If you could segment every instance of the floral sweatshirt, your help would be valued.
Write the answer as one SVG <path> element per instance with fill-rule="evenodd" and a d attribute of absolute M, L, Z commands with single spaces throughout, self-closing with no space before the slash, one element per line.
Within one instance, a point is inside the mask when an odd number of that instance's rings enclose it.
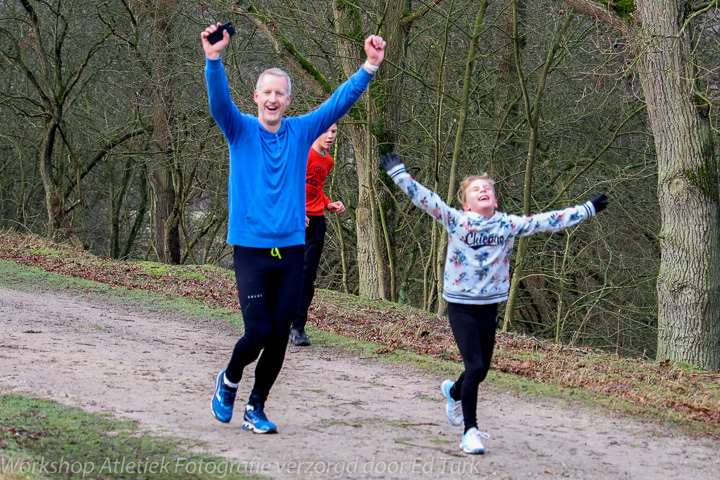
<path fill-rule="evenodd" d="M 450 207 L 435 193 L 412 179 L 402 164 L 391 169 L 388 173 L 397 185 L 408 195 L 412 202 L 442 224 L 448 232 L 448 244 L 444 275 L 443 298 L 449 302 L 463 304 L 489 304 L 498 303 L 507 299 L 510 282 L 509 267 L 515 236 L 528 236 L 538 232 L 557 232 L 595 215 L 595 209 L 591 202 L 555 211 L 551 211 L 530 216 L 518 216 L 496 211 L 490 219 L 473 212 L 461 211 Z"/>

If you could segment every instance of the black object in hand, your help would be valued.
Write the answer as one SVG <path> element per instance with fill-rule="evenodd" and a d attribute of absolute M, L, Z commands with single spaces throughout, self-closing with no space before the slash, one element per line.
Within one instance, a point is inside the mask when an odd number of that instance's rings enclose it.
<path fill-rule="evenodd" d="M 223 39 L 223 30 L 227 30 L 230 37 L 235 34 L 234 28 L 231 22 L 227 22 L 219 27 L 216 31 L 209 35 L 207 38 L 210 44 L 214 44 L 218 42 Z"/>
<path fill-rule="evenodd" d="M 391 152 L 386 154 L 382 155 L 380 159 L 382 167 L 387 171 L 388 171 L 395 167 L 404 163 L 401 157 L 397 153 Z"/>
<path fill-rule="evenodd" d="M 607 197 L 605 193 L 602 193 L 595 196 L 590 200 L 594 206 L 596 214 L 603 210 L 607 207 L 608 203 Z"/>

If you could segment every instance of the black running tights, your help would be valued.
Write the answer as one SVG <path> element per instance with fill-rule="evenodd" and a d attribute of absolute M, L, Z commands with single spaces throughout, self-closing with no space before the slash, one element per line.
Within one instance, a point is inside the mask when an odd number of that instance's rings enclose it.
<path fill-rule="evenodd" d="M 255 382 L 249 400 L 249 404 L 264 404 L 267 397 L 281 369 L 284 360 L 290 327 L 300 291 L 302 276 L 304 245 L 299 245 L 275 249 L 242 247 L 235 246 L 233 256 L 238 295 L 244 323 L 244 334 L 237 342 L 226 370 L 226 375 L 229 381 L 237 383 L 241 380 L 244 368 L 260 356 L 255 369 Z"/>
<path fill-rule="evenodd" d="M 448 303 L 449 321 L 464 364 L 465 369 L 456 382 L 452 394 L 454 400 L 461 400 L 465 427 L 465 431 L 477 426 L 477 401 L 479 384 L 486 378 L 491 362 L 495 341 L 495 334 L 497 326 L 497 304 L 483 305 L 469 305 L 453 303 Z"/>
<path fill-rule="evenodd" d="M 309 221 L 309 225 L 306 229 L 305 234 L 304 259 L 302 285 L 294 320 L 291 327 L 299 329 L 304 328 L 306 324 L 308 311 L 314 295 L 315 289 L 314 285 L 323 249 L 326 230 L 326 219 L 323 215 L 318 216 L 308 215 Z"/>

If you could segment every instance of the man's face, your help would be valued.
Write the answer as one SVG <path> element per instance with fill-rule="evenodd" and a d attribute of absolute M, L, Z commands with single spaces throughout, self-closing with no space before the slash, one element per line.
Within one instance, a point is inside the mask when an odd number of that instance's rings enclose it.
<path fill-rule="evenodd" d="M 254 92 L 254 99 L 258 107 L 258 119 L 263 126 L 268 130 L 276 132 L 279 127 L 286 108 L 290 102 L 290 97 L 287 93 L 288 87 L 286 77 L 269 74 L 265 74 L 262 79 L 260 84 L 260 88 Z"/>
<path fill-rule="evenodd" d="M 463 205 L 464 211 L 472 211 L 488 218 L 492 217 L 497 207 L 497 202 L 495 196 L 494 189 L 488 181 L 483 179 L 477 179 L 468 186 L 465 191 L 465 202 Z"/>

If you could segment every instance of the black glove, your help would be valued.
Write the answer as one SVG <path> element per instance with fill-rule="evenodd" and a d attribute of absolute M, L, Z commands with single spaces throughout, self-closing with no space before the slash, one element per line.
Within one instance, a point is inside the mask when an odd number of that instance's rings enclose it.
<path fill-rule="evenodd" d="M 401 157 L 397 153 L 391 152 L 381 156 L 380 161 L 383 168 L 388 171 L 395 167 L 404 163 Z"/>
<path fill-rule="evenodd" d="M 606 208 L 608 204 L 606 193 L 602 193 L 595 196 L 590 200 L 594 207 L 596 214 L 600 212 Z"/>

